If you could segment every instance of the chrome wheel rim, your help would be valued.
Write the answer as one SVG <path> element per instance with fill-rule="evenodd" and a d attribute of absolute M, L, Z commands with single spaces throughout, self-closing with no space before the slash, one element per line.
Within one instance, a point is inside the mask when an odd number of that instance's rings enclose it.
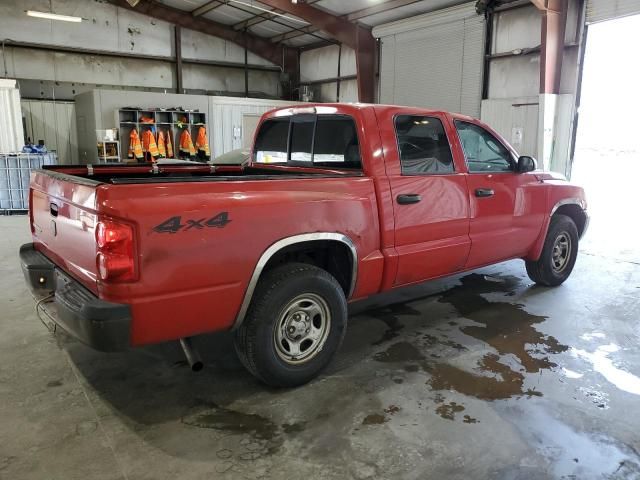
<path fill-rule="evenodd" d="M 567 232 L 562 232 L 557 236 L 552 249 L 552 259 L 551 257 L 552 268 L 555 273 L 560 273 L 564 271 L 568 265 L 572 250 L 571 238 Z"/>
<path fill-rule="evenodd" d="M 331 319 L 330 311 L 327 302 L 320 296 L 310 293 L 306 293 L 296 297 L 283 308 L 274 331 L 274 340 L 276 352 L 280 359 L 290 364 L 300 364 L 309 361 L 321 351 L 326 341 L 330 329 Z"/>

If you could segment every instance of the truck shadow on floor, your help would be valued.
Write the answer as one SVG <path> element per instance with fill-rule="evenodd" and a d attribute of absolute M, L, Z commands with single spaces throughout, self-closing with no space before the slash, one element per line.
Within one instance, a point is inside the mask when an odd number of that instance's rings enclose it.
<path fill-rule="evenodd" d="M 275 452 L 284 438 L 325 423 L 327 397 L 320 391 L 326 391 L 356 405 L 369 405 L 367 385 L 385 383 L 387 387 L 410 380 L 393 373 L 400 369 L 409 374 L 420 371 L 429 379 L 425 388 L 429 394 L 442 390 L 456 390 L 463 394 L 486 400 L 522 395 L 540 395 L 523 389 L 523 374 L 500 359 L 504 356 L 515 356 L 528 373 L 553 366 L 547 355 L 567 349 L 553 338 L 542 335 L 534 326 L 547 318 L 527 313 L 519 302 L 546 290 L 532 286 L 524 277 L 499 275 L 496 267 L 390 293 L 350 306 L 350 324 L 344 344 L 336 359 L 320 378 L 301 388 L 289 390 L 269 389 L 246 372 L 235 356 L 232 333 L 200 336 L 194 341 L 207 367 L 200 373 L 191 372 L 176 341 L 117 354 L 104 354 L 93 351 L 71 340 L 60 341 L 102 409 L 127 418 L 135 431 L 151 431 L 174 422 L 186 428 L 207 429 L 223 436 L 246 435 L 263 444 L 265 454 Z M 487 376 L 471 374 L 449 363 L 472 345 L 482 342 L 498 353 L 489 353 L 469 369 L 487 372 Z M 158 438 L 155 445 L 177 455 L 197 455 L 198 449 L 166 444 L 166 440 Z M 440 405 L 440 416 L 450 419 L 456 413 L 456 406 Z M 495 293 L 514 298 L 514 303 L 488 300 L 484 296 Z M 279 415 L 283 405 L 295 412 L 288 416 Z M 309 405 L 295 414 L 299 402 Z M 202 455 L 210 455 L 203 440 Z M 242 403 L 242 412 L 233 406 L 237 402 Z M 432 397 L 437 404 L 441 396 L 437 394 Z"/>

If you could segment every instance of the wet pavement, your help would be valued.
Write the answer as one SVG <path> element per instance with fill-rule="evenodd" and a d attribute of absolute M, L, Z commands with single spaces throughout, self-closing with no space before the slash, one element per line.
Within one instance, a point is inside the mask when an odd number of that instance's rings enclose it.
<path fill-rule="evenodd" d="M 253 379 L 237 362 L 227 333 L 196 339 L 207 368 L 197 374 L 190 372 L 177 345 L 167 344 L 119 354 L 98 354 L 59 333 L 51 335 L 38 320 L 22 280 L 16 256 L 18 246 L 29 238 L 26 217 L 0 218 L 0 282 L 2 289 L 0 335 L 0 478 L 15 479 L 160 479 L 313 478 L 402 479 L 451 478 L 545 479 L 640 478 L 640 255 L 607 256 L 597 249 L 581 251 L 574 274 L 563 286 L 553 289 L 534 286 L 525 274 L 523 262 L 515 261 L 377 297 L 351 307 L 350 325 L 341 353 L 320 378 L 295 390 L 270 390 Z"/>

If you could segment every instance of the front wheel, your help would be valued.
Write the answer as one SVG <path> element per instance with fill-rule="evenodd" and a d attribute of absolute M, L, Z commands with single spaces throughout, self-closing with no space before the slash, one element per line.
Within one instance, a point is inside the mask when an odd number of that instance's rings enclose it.
<path fill-rule="evenodd" d="M 538 284 L 549 286 L 557 286 L 563 283 L 570 275 L 576 262 L 579 238 L 576 226 L 572 219 L 565 215 L 557 214 L 552 217 L 540 258 L 536 261 L 526 261 L 526 269 L 529 277 Z"/>
<path fill-rule="evenodd" d="M 291 263 L 276 268 L 268 273 L 260 280 L 245 320 L 236 333 L 235 348 L 241 361 L 252 374 L 268 385 L 279 387 L 292 387 L 301 385 L 313 379 L 330 361 L 338 349 L 344 337 L 347 321 L 347 305 L 345 295 L 340 285 L 331 274 L 310 264 Z"/>

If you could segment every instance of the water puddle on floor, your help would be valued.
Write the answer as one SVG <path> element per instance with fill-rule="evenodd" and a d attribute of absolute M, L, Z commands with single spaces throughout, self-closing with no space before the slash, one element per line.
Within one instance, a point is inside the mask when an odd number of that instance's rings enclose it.
<path fill-rule="evenodd" d="M 548 356 L 567 351 L 569 347 L 560 343 L 553 337 L 544 334 L 535 327 L 548 317 L 528 313 L 522 304 L 487 300 L 483 295 L 494 293 L 506 294 L 515 292 L 521 282 L 520 278 L 507 276 L 488 276 L 474 273 L 463 277 L 460 284 L 442 293 L 438 302 L 451 304 L 462 317 L 474 321 L 475 325 L 460 326 L 455 323 L 449 326 L 490 346 L 492 351 L 485 354 L 466 370 L 447 362 L 433 360 L 442 356 L 433 353 L 434 347 L 464 351 L 467 347 L 441 335 L 423 334 L 419 340 L 426 344 L 420 348 L 406 341 L 397 342 L 373 357 L 376 361 L 388 363 L 401 363 L 406 372 L 422 370 L 429 374 L 428 384 L 436 391 L 454 390 L 465 395 L 485 400 L 505 399 L 517 396 L 542 396 L 542 392 L 524 387 L 526 373 L 536 373 L 556 366 Z M 462 406 L 441 404 L 435 409 L 442 418 L 452 419 Z M 469 418 L 468 423 L 473 423 L 474 419 Z"/>
<path fill-rule="evenodd" d="M 398 315 L 420 316 L 421 312 L 403 303 L 397 303 L 369 310 L 367 314 L 381 321 L 387 325 L 387 329 L 380 338 L 372 343 L 373 346 L 377 346 L 387 342 L 397 337 L 404 326 L 399 320 Z"/>
<path fill-rule="evenodd" d="M 266 440 L 272 440 L 278 433 L 278 426 L 268 419 L 256 414 L 249 414 L 220 407 L 215 407 L 183 417 L 182 422 L 184 424 L 201 428 L 208 428 L 224 432 L 235 434 L 249 434 L 259 439 Z"/>
<path fill-rule="evenodd" d="M 572 348 L 571 353 L 573 356 L 584 360 L 591 363 L 594 371 L 600 374 L 610 383 L 619 389 L 623 391 L 637 395 L 640 395 L 640 377 L 637 376 L 617 366 L 609 356 L 621 349 L 616 345 L 612 343 L 598 346 L 594 352 L 590 352 L 586 350 Z"/>

